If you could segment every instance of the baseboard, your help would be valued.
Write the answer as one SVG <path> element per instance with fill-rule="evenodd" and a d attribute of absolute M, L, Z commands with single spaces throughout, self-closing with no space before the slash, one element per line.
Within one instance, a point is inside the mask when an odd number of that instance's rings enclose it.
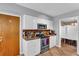
<path fill-rule="evenodd" d="M 41 54 L 39 53 L 36 55 L 34 56 L 39 56 Z"/>
<path fill-rule="evenodd" d="M 20 56 L 24 56 L 24 53 L 22 52 L 20 52 Z"/>
<path fill-rule="evenodd" d="M 26 56 L 24 54 L 20 54 L 20 56 Z"/>

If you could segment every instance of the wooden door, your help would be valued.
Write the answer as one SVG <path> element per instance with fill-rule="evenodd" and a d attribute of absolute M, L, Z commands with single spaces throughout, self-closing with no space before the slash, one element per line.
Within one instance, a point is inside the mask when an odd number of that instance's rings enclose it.
<path fill-rule="evenodd" d="M 19 38 L 19 17 L 12 16 L 0 14 L 0 56 L 14 56 L 19 55 L 19 44 L 20 46 L 19 41 L 20 41 Z"/>

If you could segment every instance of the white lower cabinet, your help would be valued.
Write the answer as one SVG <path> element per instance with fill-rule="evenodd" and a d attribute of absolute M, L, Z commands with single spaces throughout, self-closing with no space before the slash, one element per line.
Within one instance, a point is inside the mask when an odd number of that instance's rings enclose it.
<path fill-rule="evenodd" d="M 56 46 L 56 36 L 50 36 L 49 43 L 49 48 L 53 48 L 52 47 Z"/>
<path fill-rule="evenodd" d="M 34 56 L 40 53 L 41 46 L 40 45 L 40 39 L 34 39 L 36 40 L 25 41 L 24 39 L 23 44 L 23 52 L 25 56 Z"/>
<path fill-rule="evenodd" d="M 38 39 L 27 41 L 23 39 L 23 52 L 25 56 L 33 56 L 38 55 L 41 51 L 41 41 L 40 43 L 41 39 Z M 49 48 L 53 48 L 52 47 L 56 46 L 56 36 L 51 36 L 49 40 Z"/>

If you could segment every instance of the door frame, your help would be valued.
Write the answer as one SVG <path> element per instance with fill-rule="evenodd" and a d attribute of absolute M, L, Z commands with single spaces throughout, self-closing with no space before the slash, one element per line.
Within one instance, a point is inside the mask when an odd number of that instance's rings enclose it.
<path fill-rule="evenodd" d="M 61 47 L 61 18 L 59 21 L 59 43 L 58 47 Z"/>
<path fill-rule="evenodd" d="M 19 17 L 19 54 L 23 53 L 21 51 L 21 43 L 22 36 L 21 32 L 22 34 L 21 22 L 21 17 L 22 19 L 21 15 L 19 15 L 12 13 L 0 11 L 0 15 L 1 14 L 12 16 Z"/>

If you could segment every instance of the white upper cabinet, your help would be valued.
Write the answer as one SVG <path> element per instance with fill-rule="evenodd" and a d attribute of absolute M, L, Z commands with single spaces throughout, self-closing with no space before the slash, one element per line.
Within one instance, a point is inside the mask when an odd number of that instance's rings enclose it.
<path fill-rule="evenodd" d="M 35 29 L 36 27 L 35 21 L 33 21 L 37 18 L 32 16 L 26 15 L 24 15 L 23 18 L 23 29 Z"/>
<path fill-rule="evenodd" d="M 37 24 L 46 24 L 47 25 L 47 29 L 53 29 L 53 21 L 47 19 L 36 17 L 28 15 L 24 15 L 23 18 L 23 29 L 37 29 Z"/>
<path fill-rule="evenodd" d="M 77 40 L 78 36 L 78 29 L 77 25 L 75 26 L 69 25 L 67 26 L 62 26 L 61 29 L 61 37 L 64 38 L 75 40 Z"/>

